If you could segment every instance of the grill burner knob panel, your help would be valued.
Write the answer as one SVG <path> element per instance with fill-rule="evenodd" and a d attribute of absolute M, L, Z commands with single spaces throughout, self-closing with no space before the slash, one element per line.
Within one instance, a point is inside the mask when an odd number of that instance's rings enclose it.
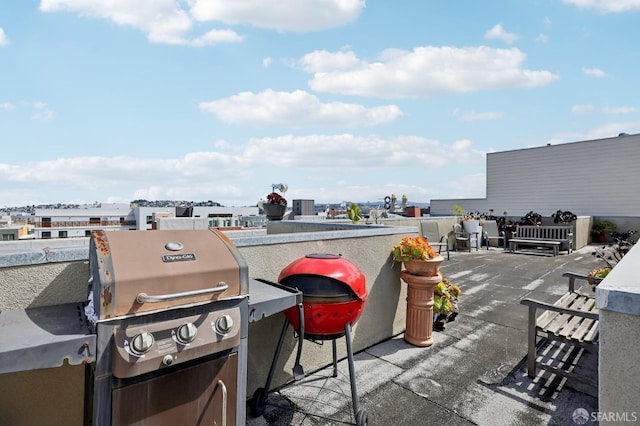
<path fill-rule="evenodd" d="M 153 345 L 154 341 L 153 335 L 149 332 L 143 331 L 132 338 L 131 342 L 130 349 L 132 353 L 139 356 L 143 355 L 149 351 Z"/>
<path fill-rule="evenodd" d="M 192 323 L 188 322 L 180 326 L 177 331 L 176 336 L 177 341 L 182 344 L 186 344 L 190 343 L 196 339 L 197 333 L 197 327 Z"/>
<path fill-rule="evenodd" d="M 114 337 L 115 349 L 113 360 L 113 377 L 124 378 L 133 377 L 168 367 L 170 362 L 172 368 L 177 365 L 218 352 L 224 351 L 240 345 L 241 337 L 242 312 L 239 306 L 163 321 L 127 325 L 114 329 Z M 183 335 L 190 333 L 190 327 L 186 324 L 192 324 L 197 330 L 197 337 L 187 344 L 181 343 L 178 339 L 179 329 L 184 326 Z M 140 353 L 148 346 L 147 353 Z"/>
<path fill-rule="evenodd" d="M 225 315 L 219 317 L 215 320 L 214 327 L 215 331 L 221 335 L 225 335 L 229 333 L 233 327 L 234 323 L 230 315 L 225 314 Z"/>

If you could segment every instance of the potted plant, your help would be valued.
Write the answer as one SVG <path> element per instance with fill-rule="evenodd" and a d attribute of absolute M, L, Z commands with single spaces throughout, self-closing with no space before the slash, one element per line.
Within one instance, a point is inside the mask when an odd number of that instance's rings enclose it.
<path fill-rule="evenodd" d="M 393 260 L 397 262 L 402 262 L 408 272 L 415 275 L 432 276 L 438 272 L 438 267 L 444 258 L 433 250 L 427 239 L 421 236 L 407 237 L 402 238 L 401 242 L 395 245 L 392 249 Z"/>
<path fill-rule="evenodd" d="M 281 195 L 276 192 L 275 191 L 278 186 L 283 192 L 286 190 L 286 185 L 282 184 L 273 184 L 272 187 L 272 192 L 266 196 L 267 200 L 266 202 L 262 201 L 260 206 L 264 211 L 266 215 L 268 220 L 282 220 L 287 208 L 287 200 Z"/>
<path fill-rule="evenodd" d="M 426 239 L 420 235 L 413 237 L 404 237 L 401 242 L 393 246 L 392 251 L 393 260 L 404 264 L 405 270 L 401 272 L 401 278 L 407 285 L 407 299 L 406 326 L 404 334 L 405 341 L 416 346 L 429 346 L 433 343 L 434 289 L 442 280 L 442 276 L 439 271 L 439 266 L 445 258 L 435 252 Z"/>
<path fill-rule="evenodd" d="M 608 266 L 607 267 L 603 267 L 595 269 L 589 272 L 588 275 L 590 277 L 596 278 L 599 280 L 588 280 L 588 283 L 593 286 L 595 286 L 611 272 L 612 268 L 612 267 Z"/>
<path fill-rule="evenodd" d="M 443 330 L 446 323 L 454 320 L 458 313 L 458 308 L 457 306 L 461 290 L 458 286 L 453 284 L 448 278 L 443 277 L 442 281 L 435 286 L 434 291 L 434 303 L 433 307 L 434 319 L 434 329 L 439 331 Z"/>
<path fill-rule="evenodd" d="M 602 220 L 604 221 L 595 222 L 592 228 L 592 232 L 594 236 L 598 243 L 604 243 L 606 239 L 606 232 L 613 232 L 617 228 L 616 224 L 608 220 Z"/>
<path fill-rule="evenodd" d="M 355 204 L 355 203 L 350 205 L 347 209 L 347 214 L 349 218 L 352 222 L 354 224 L 362 220 L 362 215 L 358 204 Z"/>
<path fill-rule="evenodd" d="M 462 206 L 458 205 L 454 205 L 453 209 L 452 210 L 452 215 L 456 217 L 457 218 L 461 216 L 464 216 L 466 212 L 464 208 Z"/>

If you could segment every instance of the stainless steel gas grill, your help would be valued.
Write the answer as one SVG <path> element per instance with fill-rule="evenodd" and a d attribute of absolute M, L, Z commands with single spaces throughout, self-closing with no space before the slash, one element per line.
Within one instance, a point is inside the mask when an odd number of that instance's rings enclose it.
<path fill-rule="evenodd" d="M 266 280 L 249 278 L 247 265 L 237 249 L 221 232 L 208 229 L 197 230 L 97 231 L 92 234 L 88 256 L 90 267 L 88 300 L 83 303 L 69 303 L 0 313 L 0 374 L 59 367 L 65 364 L 85 364 L 84 424 L 96 426 L 123 425 L 246 425 L 247 345 L 248 324 L 302 303 L 302 292 Z"/>
<path fill-rule="evenodd" d="M 245 425 L 246 378 L 249 282 L 247 265 L 237 250 L 223 234 L 215 230 L 163 231 L 93 232 L 89 254 L 92 285 L 91 296 L 94 313 L 87 312 L 96 324 L 97 352 L 92 381 L 93 425 L 166 424 L 194 425 L 198 424 Z"/>

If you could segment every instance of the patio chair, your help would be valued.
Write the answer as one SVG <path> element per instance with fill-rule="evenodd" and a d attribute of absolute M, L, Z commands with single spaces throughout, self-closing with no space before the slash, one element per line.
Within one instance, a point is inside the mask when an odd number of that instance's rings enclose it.
<path fill-rule="evenodd" d="M 422 237 L 426 238 L 429 243 L 434 249 L 437 248 L 440 255 L 443 247 L 446 251 L 447 255 L 447 260 L 451 259 L 450 258 L 450 254 L 449 247 L 448 236 L 445 235 L 441 236 L 439 231 L 438 222 L 431 220 L 426 221 L 420 221 L 420 232 Z"/>
<path fill-rule="evenodd" d="M 465 232 L 460 224 L 454 224 L 453 229 L 455 238 L 454 249 L 457 251 L 465 250 L 470 252 L 472 245 L 471 237 L 471 233 Z"/>
<path fill-rule="evenodd" d="M 488 220 L 484 222 L 483 231 L 483 236 L 487 251 L 489 248 L 491 241 L 497 240 L 498 246 L 502 246 L 506 250 L 506 239 L 505 232 L 498 230 L 497 222 L 493 220 Z"/>

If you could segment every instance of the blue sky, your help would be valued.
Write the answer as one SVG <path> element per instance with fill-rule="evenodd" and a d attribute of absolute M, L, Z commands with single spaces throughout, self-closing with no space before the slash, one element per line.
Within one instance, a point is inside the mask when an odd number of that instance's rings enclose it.
<path fill-rule="evenodd" d="M 135 199 L 216 201 L 228 206 L 253 205 L 271 191 L 271 183 L 287 183 L 286 199 L 313 199 L 320 203 L 381 201 L 387 195 L 407 196 L 410 204 L 441 198 L 484 198 L 486 153 L 640 132 L 639 37 L 640 0 L 463 0 L 454 2 L 331 0 L 127 0 L 26 0 L 0 2 L 0 207 L 56 203 L 127 202 Z"/>

